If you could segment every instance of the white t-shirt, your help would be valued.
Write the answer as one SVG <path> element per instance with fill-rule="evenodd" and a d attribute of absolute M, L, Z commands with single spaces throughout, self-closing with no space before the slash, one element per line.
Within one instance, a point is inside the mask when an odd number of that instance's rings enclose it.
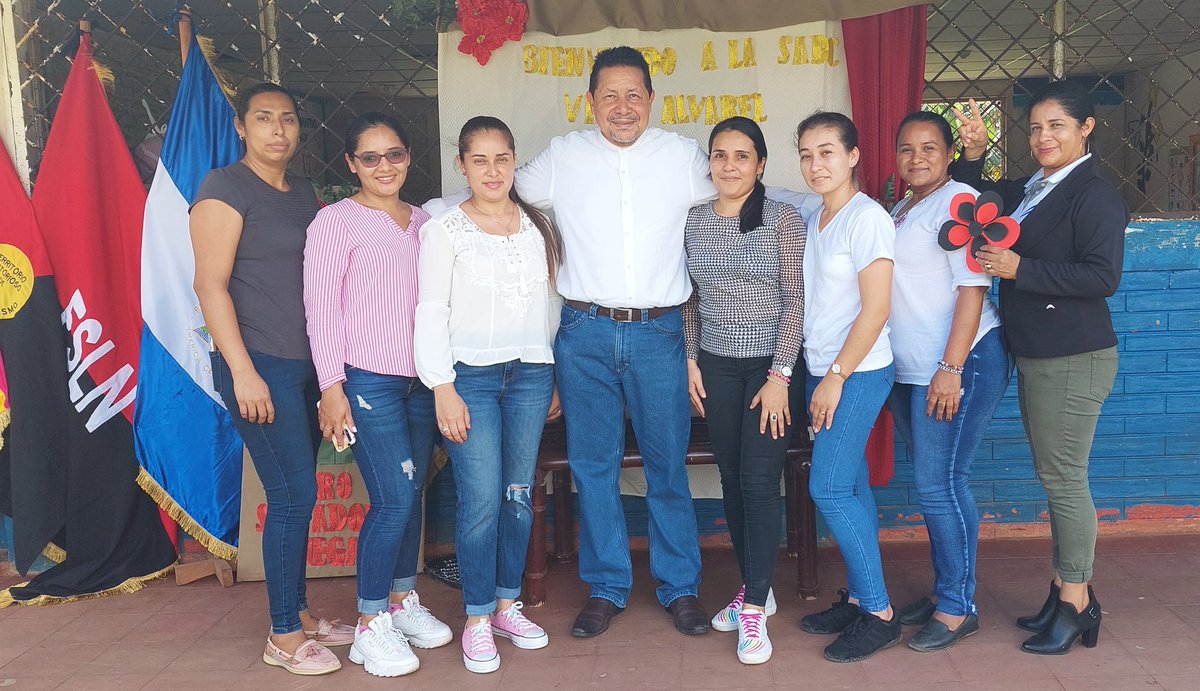
<path fill-rule="evenodd" d="M 673 306 L 685 303 L 691 291 L 684 246 L 684 225 L 691 206 L 716 197 L 716 191 L 709 177 L 708 157 L 694 140 L 656 128 L 648 128 L 631 146 L 619 147 L 606 140 L 595 128 L 554 138 L 546 150 L 516 171 L 516 188 L 523 199 L 539 208 L 552 210 L 564 245 L 563 263 L 557 274 L 557 289 L 566 298 L 612 307 L 644 308 Z"/>
<path fill-rule="evenodd" d="M 553 344 L 559 324 L 561 300 L 550 284 L 544 240 L 530 218 L 522 212 L 519 232 L 507 237 L 488 234 L 481 230 L 459 206 L 453 206 L 439 217 L 426 222 L 420 229 L 419 300 L 415 317 L 415 365 L 421 381 L 431 388 L 455 380 L 454 363 L 482 366 L 518 360 L 529 363 L 553 364 Z"/>
<path fill-rule="evenodd" d="M 950 332 L 959 286 L 991 286 L 992 280 L 988 275 L 971 271 L 965 263 L 969 245 L 948 253 L 938 245 L 938 235 L 943 223 L 949 219 L 950 200 L 957 194 L 965 192 L 977 196 L 978 192 L 964 183 L 951 181 L 907 211 L 908 203 L 898 204 L 891 214 L 897 219 L 892 311 L 889 319 L 891 346 L 895 361 L 896 383 L 928 385 L 937 369 L 937 364 L 942 358 Z M 972 348 L 990 330 L 1001 324 L 995 304 L 985 297 L 977 331 L 972 341 Z"/>
<path fill-rule="evenodd" d="M 819 224 L 824 205 L 819 206 L 805 219 L 808 230 L 803 266 L 805 292 L 804 353 L 809 372 L 816 376 L 824 376 L 835 361 L 862 307 L 858 282 L 858 273 L 877 259 L 894 260 L 894 225 L 886 210 L 860 191 L 822 228 Z M 869 371 L 884 368 L 893 361 L 886 323 L 875 343 L 855 371 Z"/>

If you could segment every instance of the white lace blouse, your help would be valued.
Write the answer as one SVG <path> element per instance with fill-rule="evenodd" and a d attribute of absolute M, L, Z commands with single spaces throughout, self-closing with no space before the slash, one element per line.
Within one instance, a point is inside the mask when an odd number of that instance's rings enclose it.
<path fill-rule="evenodd" d="M 456 205 L 420 227 L 419 298 L 415 319 L 415 362 L 420 381 L 432 388 L 455 380 L 454 363 L 483 366 L 518 360 L 530 363 L 553 363 L 553 342 L 559 325 L 561 299 L 550 284 L 544 241 L 536 226 L 522 211 L 519 231 L 508 237 L 487 234 Z"/>

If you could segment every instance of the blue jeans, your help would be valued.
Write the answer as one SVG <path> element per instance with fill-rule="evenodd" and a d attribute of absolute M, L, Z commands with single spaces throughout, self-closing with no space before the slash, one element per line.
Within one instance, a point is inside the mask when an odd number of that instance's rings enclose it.
<path fill-rule="evenodd" d="M 432 392 L 416 378 L 394 375 L 385 375 L 347 366 L 344 386 L 357 432 L 354 455 L 369 496 L 370 506 L 360 532 L 357 550 L 358 612 L 371 615 L 386 611 L 390 592 L 405 592 L 415 588 L 417 561 L 420 547 L 422 515 L 422 497 L 436 435 L 436 416 Z"/>
<path fill-rule="evenodd" d="M 993 328 L 974 346 L 963 365 L 962 384 L 963 393 L 958 414 L 949 422 L 936 420 L 936 415 L 926 415 L 928 385 L 895 384 L 889 402 L 898 432 L 913 452 L 916 485 L 929 534 L 938 610 L 950 615 L 959 616 L 978 613 L 973 599 L 976 587 L 976 552 L 979 528 L 979 512 L 969 485 L 972 461 L 992 416 L 1006 389 L 1011 375 L 1011 365 L 998 328 Z"/>
<path fill-rule="evenodd" d="M 884 582 L 878 537 L 879 523 L 876 505 L 870 486 L 865 454 L 868 437 L 894 382 L 894 366 L 890 364 L 885 368 L 853 373 L 843 384 L 841 398 L 835 410 L 832 428 L 816 433 L 810 477 L 810 494 L 830 528 L 846 563 L 849 596 L 858 600 L 862 608 L 871 612 L 885 611 L 890 604 Z M 806 383 L 806 402 L 810 405 L 814 390 L 823 378 L 810 371 Z"/>
<path fill-rule="evenodd" d="M 221 395 L 248 450 L 265 491 L 267 510 L 262 536 L 263 560 L 273 634 L 285 634 L 302 630 L 299 613 L 307 610 L 305 573 L 308 534 L 317 495 L 315 463 L 320 434 L 316 419 L 316 407 L 319 396 L 316 372 L 310 360 L 287 359 L 249 351 L 256 372 L 267 384 L 275 411 L 274 421 L 269 424 L 252 424 L 240 416 L 231 373 L 220 352 L 211 354 L 215 389 Z"/>
<path fill-rule="evenodd" d="M 516 599 L 520 594 L 532 522 L 531 486 L 535 474 L 538 449 L 554 389 L 554 365 L 526 363 L 516 360 L 488 366 L 455 365 L 455 389 L 468 408 L 470 427 L 465 443 L 446 442 L 457 488 L 456 545 L 466 615 L 472 617 L 495 613 L 498 599 Z"/>
<path fill-rule="evenodd" d="M 696 517 L 690 493 L 685 462 L 691 426 L 682 316 L 677 310 L 656 318 L 624 323 L 564 305 L 555 346 L 559 391 L 566 425 L 568 454 L 580 502 L 580 578 L 591 586 L 591 595 L 624 607 L 633 583 L 627 530 L 618 483 L 625 446 L 625 411 L 630 415 L 643 459 L 646 478 L 651 572 L 658 582 L 657 597 L 664 607 L 678 597 L 697 594 L 701 564 Z"/>

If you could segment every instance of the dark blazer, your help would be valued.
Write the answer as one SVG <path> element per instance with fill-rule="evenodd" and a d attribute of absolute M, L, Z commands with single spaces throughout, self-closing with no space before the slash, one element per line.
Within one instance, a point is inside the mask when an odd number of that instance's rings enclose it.
<path fill-rule="evenodd" d="M 1125 231 L 1130 219 L 1130 211 L 1116 188 L 1097 173 L 1095 156 L 1079 165 L 1050 191 L 1021 224 L 1020 237 L 1011 249 L 1021 257 L 1015 280 L 1001 280 L 999 294 L 1003 330 L 1010 352 L 1017 356 L 1044 358 L 1065 356 L 1109 348 L 1117 344 L 1106 299 L 1118 289 L 1122 270 Z M 994 190 L 1003 197 L 1005 214 L 1014 212 L 1024 196 L 1024 184 L 1030 179 L 993 181 L 983 177 L 983 159 L 968 162 L 961 157 L 950 166 L 951 177 L 982 190 Z"/>

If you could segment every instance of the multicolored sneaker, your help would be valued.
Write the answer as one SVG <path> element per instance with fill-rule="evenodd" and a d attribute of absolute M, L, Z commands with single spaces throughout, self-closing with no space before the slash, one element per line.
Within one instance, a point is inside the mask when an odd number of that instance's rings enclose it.
<path fill-rule="evenodd" d="M 738 614 L 742 611 L 745 594 L 744 584 L 730 603 L 713 617 L 711 621 L 711 627 L 717 631 L 728 632 L 738 630 L 739 626 Z M 772 588 L 768 592 L 765 608 L 766 616 L 773 616 L 777 611 L 777 605 Z"/>
<path fill-rule="evenodd" d="M 548 645 L 548 637 L 545 631 L 525 617 L 521 611 L 524 603 L 517 601 L 506 609 L 492 614 L 489 618 L 492 632 L 495 636 L 499 636 L 509 639 L 517 647 L 523 649 L 539 649 Z"/>
<path fill-rule="evenodd" d="M 739 619 L 737 655 L 741 663 L 749 665 L 766 663 L 772 656 L 773 648 L 767 633 L 767 615 L 763 612 L 743 610 L 739 615 Z"/>
<path fill-rule="evenodd" d="M 349 653 L 349 660 L 354 663 L 364 665 L 365 670 L 374 676 L 389 677 L 401 676 L 417 670 L 419 666 L 419 660 L 413 653 L 403 633 L 393 627 L 391 617 L 381 612 L 366 625 L 359 624 L 356 628 L 355 638 Z"/>
<path fill-rule="evenodd" d="M 484 619 L 465 629 L 462 636 L 463 660 L 466 669 L 475 673 L 489 673 L 499 669 L 500 660 L 493 635 L 493 629 L 489 619 Z"/>
<path fill-rule="evenodd" d="M 434 617 L 430 611 L 420 603 L 418 594 L 413 589 L 405 598 L 401 604 L 389 604 L 388 611 L 391 617 L 393 626 L 403 634 L 413 646 L 425 649 L 437 648 L 452 641 L 452 632 L 449 626 Z"/>

